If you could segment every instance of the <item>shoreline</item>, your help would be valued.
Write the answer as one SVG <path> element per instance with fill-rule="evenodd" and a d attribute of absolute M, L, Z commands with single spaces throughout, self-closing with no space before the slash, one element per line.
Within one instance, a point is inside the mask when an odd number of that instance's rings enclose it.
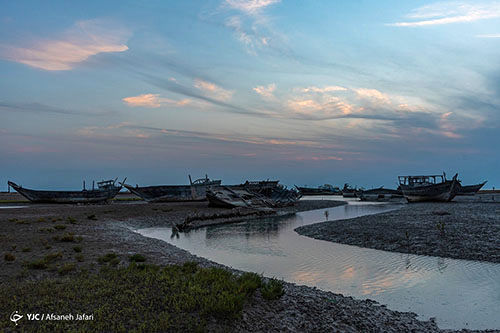
<path fill-rule="evenodd" d="M 387 251 L 459 259 L 500 263 L 500 205 L 496 203 L 491 203 L 449 202 L 451 203 L 415 203 L 406 205 L 399 209 L 393 211 L 345 220 L 322 222 L 296 228 L 295 231 L 301 235 L 322 240 L 350 245 Z"/>
<path fill-rule="evenodd" d="M 14 280 L 38 280 L 60 278 L 57 273 L 58 269 L 66 263 L 70 262 L 76 265 L 75 271 L 68 274 L 68 278 L 82 270 L 96 272 L 100 270 L 99 257 L 106 253 L 116 253 L 119 260 L 119 266 L 128 264 L 128 256 L 139 253 L 146 257 L 148 263 L 160 265 L 182 264 L 193 260 L 203 267 L 219 267 L 237 273 L 242 272 L 194 255 L 163 241 L 145 237 L 131 230 L 145 227 L 160 226 L 169 226 L 170 221 L 180 221 L 193 212 L 213 213 L 222 210 L 206 207 L 206 203 L 172 203 L 156 204 L 134 203 L 122 203 L 99 206 L 39 205 L 16 209 L 8 209 L 0 212 L 0 240 L 2 254 L 9 252 L 17 258 L 11 262 L 2 261 L 0 269 L 0 286 Z M 310 287 L 283 282 L 285 293 L 280 299 L 268 303 L 255 295 L 245 306 L 241 318 L 231 324 L 232 331 L 333 331 L 338 330 L 348 332 L 373 331 L 401 332 L 412 331 L 441 332 L 435 322 L 419 320 L 414 313 L 393 311 L 371 300 L 360 300 Z M 46 270 L 27 270 L 24 263 L 54 252 L 61 253 L 61 258 Z M 303 210 L 325 208 L 329 205 L 337 206 L 341 203 L 324 200 L 308 201 Z M 72 233 L 76 240 L 69 242 L 61 242 L 62 235 Z M 82 248 L 80 253 L 73 251 L 76 246 Z M 84 257 L 82 261 L 76 260 L 79 253 Z"/>

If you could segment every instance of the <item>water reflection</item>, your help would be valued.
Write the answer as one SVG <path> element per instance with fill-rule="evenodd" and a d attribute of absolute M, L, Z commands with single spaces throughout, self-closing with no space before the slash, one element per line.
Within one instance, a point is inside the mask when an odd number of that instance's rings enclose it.
<path fill-rule="evenodd" d="M 500 328 L 500 265 L 494 264 L 388 252 L 345 245 L 318 240 L 298 235 L 294 229 L 300 226 L 325 220 L 325 210 L 331 221 L 387 211 L 399 208 L 394 205 L 368 205 L 351 201 L 349 205 L 301 213 L 292 216 L 208 227 L 170 238 L 171 228 L 153 228 L 138 230 L 143 235 L 164 240 L 197 255 L 240 269 L 277 277 L 290 281 L 361 298 L 372 298 L 394 310 L 415 312 L 425 319 L 436 317 L 441 328 Z"/>

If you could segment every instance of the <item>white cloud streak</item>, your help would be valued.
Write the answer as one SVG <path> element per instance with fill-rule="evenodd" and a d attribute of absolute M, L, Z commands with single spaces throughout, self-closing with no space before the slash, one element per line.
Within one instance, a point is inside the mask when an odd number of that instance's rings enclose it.
<path fill-rule="evenodd" d="M 173 106 L 184 106 L 190 103 L 190 99 L 177 100 L 179 101 L 161 97 L 159 94 L 141 94 L 141 95 L 123 98 L 122 101 L 129 106 L 134 107 L 140 107 L 157 108 L 168 105 Z"/>
<path fill-rule="evenodd" d="M 411 20 L 402 22 L 397 22 L 389 25 L 403 27 L 414 27 L 449 24 L 455 23 L 472 22 L 480 20 L 496 18 L 500 18 L 500 3 L 495 1 L 496 2 L 484 3 L 445 2 L 439 2 L 414 9 L 407 17 L 410 19 L 417 19 L 415 21 Z"/>
<path fill-rule="evenodd" d="M 45 70 L 52 71 L 70 70 L 80 63 L 85 61 L 90 57 L 100 53 L 121 52 L 129 50 L 125 43 L 130 33 L 125 29 L 114 26 L 101 20 L 95 19 L 96 20 L 77 21 L 75 25 L 60 36 L 52 39 L 40 39 L 28 45 L 23 46 L 5 45 L 0 45 L 0 57 L 7 60 L 25 64 L 29 66 Z"/>

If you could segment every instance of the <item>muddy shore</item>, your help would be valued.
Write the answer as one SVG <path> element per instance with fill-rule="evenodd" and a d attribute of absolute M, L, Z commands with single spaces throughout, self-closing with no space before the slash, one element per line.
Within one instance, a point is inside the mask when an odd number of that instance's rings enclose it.
<path fill-rule="evenodd" d="M 294 230 L 302 235 L 323 240 L 357 246 L 397 252 L 453 258 L 484 261 L 500 263 L 500 203 L 451 202 L 449 203 L 418 203 L 405 205 L 402 209 L 379 214 L 360 217 L 353 219 L 319 223 L 300 227 Z"/>
<path fill-rule="evenodd" d="M 225 210 L 206 207 L 207 203 L 176 203 L 148 204 L 140 202 L 87 206 L 55 205 L 30 205 L 25 208 L 0 210 L 0 250 L 2 255 L 0 267 L 0 286 L 14 280 L 28 280 L 48 278 L 58 278 L 57 269 L 66 263 L 75 264 L 75 272 L 80 270 L 95 271 L 100 270 L 99 257 L 110 252 L 116 253 L 122 265 L 128 264 L 128 256 L 139 253 L 148 258 L 148 262 L 161 265 L 178 264 L 193 260 L 203 266 L 224 266 L 196 256 L 163 241 L 147 238 L 133 232 L 134 228 L 165 226 L 182 221 L 191 214 L 212 214 Z M 285 294 L 281 298 L 270 303 L 263 301 L 259 295 L 254 296 L 244 309 L 242 318 L 232 324 L 233 331 L 297 331 L 320 332 L 328 331 L 355 332 L 441 332 L 433 321 L 419 321 L 415 314 L 393 311 L 373 301 L 361 300 L 290 283 L 284 283 Z M 44 270 L 27 269 L 27 264 L 51 253 L 61 253 L 61 258 Z M 301 201 L 296 211 L 332 207 L 342 203 L 322 200 L 318 201 Z M 16 258 L 12 261 L 3 260 L 7 252 Z M 62 241 L 70 236 L 71 241 Z"/>

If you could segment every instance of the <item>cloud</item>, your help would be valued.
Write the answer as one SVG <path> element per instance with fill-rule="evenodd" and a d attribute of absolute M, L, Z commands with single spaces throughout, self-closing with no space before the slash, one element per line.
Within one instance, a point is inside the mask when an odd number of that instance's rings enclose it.
<path fill-rule="evenodd" d="M 166 98 L 162 98 L 159 94 L 141 94 L 141 95 L 130 97 L 126 97 L 122 99 L 128 106 L 135 107 L 141 107 L 158 108 L 165 105 L 183 106 L 190 103 L 190 99 L 184 99 L 178 101 Z"/>
<path fill-rule="evenodd" d="M 500 38 L 500 34 L 482 34 L 480 35 L 476 35 L 477 38 Z"/>
<path fill-rule="evenodd" d="M 375 89 L 359 88 L 357 89 L 353 89 L 356 93 L 359 98 L 370 101 L 370 102 L 380 104 L 390 104 L 391 100 L 389 96 Z"/>
<path fill-rule="evenodd" d="M 39 103 L 20 103 L 4 102 L 0 101 L 0 109 L 3 110 L 13 112 L 21 112 L 44 113 L 54 114 L 75 115 L 85 115 L 83 116 L 95 115 L 95 116 L 108 114 L 111 112 L 90 112 L 81 110 L 65 109 Z"/>
<path fill-rule="evenodd" d="M 229 6 L 234 9 L 239 10 L 247 14 L 251 15 L 259 13 L 262 10 L 269 6 L 280 2 L 282 0 L 226 0 L 225 3 Z"/>
<path fill-rule="evenodd" d="M 301 89 L 302 92 L 306 93 L 310 92 L 321 93 L 333 92 L 338 91 L 345 91 L 349 89 L 343 87 L 337 86 L 327 86 L 322 88 L 314 86 L 310 86 L 312 87 L 309 87 Z"/>
<path fill-rule="evenodd" d="M 123 52 L 129 49 L 125 43 L 129 34 L 127 30 L 122 28 L 117 27 L 101 20 L 95 19 L 96 20 L 77 21 L 75 25 L 58 37 L 53 39 L 40 39 L 24 46 L 4 45 L 0 45 L 0 57 L 7 60 L 25 64 L 32 67 L 50 71 L 54 71 L 69 70 L 73 68 L 79 63 L 86 61 L 89 57 L 102 53 L 117 52 Z"/>
<path fill-rule="evenodd" d="M 253 88 L 254 91 L 258 94 L 265 98 L 269 99 L 273 99 L 275 97 L 274 94 L 273 94 L 276 89 L 276 85 L 277 84 L 273 83 L 266 86 L 258 86 Z"/>
<path fill-rule="evenodd" d="M 234 92 L 234 91 L 227 90 L 216 85 L 217 84 L 215 84 L 198 78 L 194 80 L 194 87 L 200 90 L 207 95 L 217 100 L 223 101 L 227 101 L 230 100 Z"/>
<path fill-rule="evenodd" d="M 438 2 L 436 3 L 420 7 L 413 10 L 407 17 L 410 19 L 417 19 L 414 21 L 407 21 L 394 23 L 389 25 L 403 27 L 412 27 L 449 24 L 453 23 L 470 22 L 487 19 L 498 18 L 500 17 L 500 2 L 482 3 L 446 2 Z"/>

